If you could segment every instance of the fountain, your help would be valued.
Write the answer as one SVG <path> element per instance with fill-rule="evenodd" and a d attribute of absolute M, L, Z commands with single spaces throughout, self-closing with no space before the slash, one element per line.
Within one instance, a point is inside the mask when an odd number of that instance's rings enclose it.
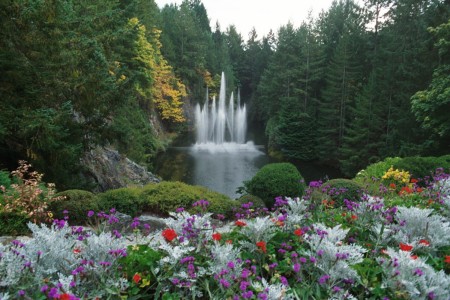
<path fill-rule="evenodd" d="M 222 73 L 218 104 L 214 96 L 209 107 L 209 99 L 208 90 L 206 93 L 206 102 L 202 108 L 198 103 L 195 110 L 197 137 L 196 143 L 193 147 L 194 150 L 223 151 L 229 152 L 240 151 L 257 151 L 252 141 L 246 141 L 247 120 L 246 105 L 241 105 L 241 101 L 239 92 L 237 98 L 237 104 L 235 108 L 234 93 L 232 92 L 227 104 L 226 101 L 226 85 L 224 73 Z"/>

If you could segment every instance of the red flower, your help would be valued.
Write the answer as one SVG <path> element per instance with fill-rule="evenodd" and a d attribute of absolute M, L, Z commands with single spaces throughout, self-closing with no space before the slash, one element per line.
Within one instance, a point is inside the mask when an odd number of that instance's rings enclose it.
<path fill-rule="evenodd" d="M 391 189 L 396 189 L 396 187 L 395 183 L 390 183 L 389 186 Z"/>
<path fill-rule="evenodd" d="M 266 242 L 262 241 L 260 241 L 256 243 L 256 246 L 260 248 L 264 254 L 265 252 L 266 254 L 267 249 L 266 248 Z"/>
<path fill-rule="evenodd" d="M 410 183 L 416 183 L 419 181 L 417 179 L 413 178 L 410 180 Z"/>
<path fill-rule="evenodd" d="M 357 215 L 353 215 L 352 214 L 351 219 L 354 220 L 358 219 Z"/>
<path fill-rule="evenodd" d="M 297 236 L 302 236 L 304 234 L 302 230 L 299 228 L 295 230 L 294 229 L 294 234 Z"/>
<path fill-rule="evenodd" d="M 450 255 L 446 255 L 444 261 L 446 264 L 450 264 Z"/>
<path fill-rule="evenodd" d="M 237 226 L 242 227 L 247 225 L 244 221 L 238 220 L 235 222 L 236 227 Z"/>
<path fill-rule="evenodd" d="M 134 278 L 132 278 L 135 283 L 138 284 L 141 279 L 141 276 L 137 273 L 132 277 Z"/>
<path fill-rule="evenodd" d="M 388 253 L 386 249 L 381 249 L 380 252 L 385 255 L 388 255 Z"/>
<path fill-rule="evenodd" d="M 60 300 L 69 300 L 71 299 L 70 294 L 64 293 L 65 294 L 61 294 L 59 297 Z"/>
<path fill-rule="evenodd" d="M 78 254 L 81 253 L 81 249 L 77 248 L 74 248 L 73 251 L 74 254 Z"/>
<path fill-rule="evenodd" d="M 419 257 L 416 255 L 411 255 L 410 258 L 414 260 L 415 260 Z"/>
<path fill-rule="evenodd" d="M 416 190 L 417 193 L 421 193 L 423 190 L 423 188 L 419 187 L 417 187 Z"/>
<path fill-rule="evenodd" d="M 405 251 L 410 251 L 414 248 L 413 247 L 412 245 L 404 244 L 405 243 L 400 243 L 399 248 L 400 246 L 400 250 Z"/>
<path fill-rule="evenodd" d="M 175 231 L 175 230 L 168 228 L 170 229 L 166 229 L 162 231 L 162 236 L 169 242 L 170 242 L 176 238 L 177 236 L 176 232 Z"/>
<path fill-rule="evenodd" d="M 222 236 L 221 235 L 220 233 L 213 233 L 212 236 L 213 240 L 218 241 L 220 241 Z"/>
<path fill-rule="evenodd" d="M 413 192 L 412 189 L 407 186 L 403 187 L 402 187 L 399 193 L 399 195 L 410 194 Z"/>
<path fill-rule="evenodd" d="M 421 239 L 419 242 L 420 245 L 429 246 L 430 244 L 430 242 L 424 239 Z"/>
<path fill-rule="evenodd" d="M 232 240 L 230 239 L 231 240 L 226 240 L 227 245 L 228 244 L 232 244 Z"/>

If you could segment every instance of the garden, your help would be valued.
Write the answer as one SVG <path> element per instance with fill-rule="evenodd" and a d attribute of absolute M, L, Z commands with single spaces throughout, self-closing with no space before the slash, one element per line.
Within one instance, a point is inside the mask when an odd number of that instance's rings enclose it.
<path fill-rule="evenodd" d="M 304 183 L 299 172 L 289 164 L 272 164 L 262 168 L 241 190 L 247 194 L 236 201 L 203 189 L 178 183 L 163 183 L 111 191 L 98 195 L 83 191 L 56 192 L 53 186 L 43 185 L 41 176 L 24 163 L 8 177 L 0 176 L 2 188 L 0 213 L 3 232 L 26 233 L 32 238 L 14 240 L 0 247 L 0 299 L 306 299 L 450 299 L 450 176 L 447 168 L 418 168 L 419 164 L 409 164 L 407 159 L 391 158 L 369 166 L 353 179 L 336 179 Z M 135 218 L 126 227 L 120 226 L 120 212 L 136 216 L 148 210 L 157 211 L 166 224 L 163 229 L 155 229 Z"/>

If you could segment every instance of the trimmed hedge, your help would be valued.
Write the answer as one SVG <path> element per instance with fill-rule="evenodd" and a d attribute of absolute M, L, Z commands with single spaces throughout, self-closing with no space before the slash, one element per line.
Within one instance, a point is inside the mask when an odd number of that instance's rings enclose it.
<path fill-rule="evenodd" d="M 190 212 L 194 212 L 197 210 L 191 206 L 192 204 L 202 199 L 208 201 L 210 205 L 208 206 L 207 210 L 214 213 L 221 214 L 230 217 L 232 213 L 232 208 L 235 204 L 235 202 L 225 195 L 211 191 L 206 188 L 199 186 L 193 186 L 180 182 L 175 182 L 165 181 L 160 183 L 146 185 L 143 189 L 142 194 L 145 210 L 154 213 L 166 216 L 171 212 L 175 212 L 177 208 L 183 207 Z"/>
<path fill-rule="evenodd" d="M 0 235 L 10 235 L 15 236 L 22 235 L 26 235 L 30 233 L 30 231 L 27 225 L 31 220 L 28 216 L 15 212 L 0 212 Z"/>
<path fill-rule="evenodd" d="M 290 163 L 274 163 L 266 165 L 258 171 L 254 177 L 251 180 L 244 182 L 245 189 L 250 194 L 260 197 L 269 208 L 273 206 L 275 198 L 279 196 L 294 197 L 302 197 L 305 189 L 304 181 L 300 173 L 294 165 Z"/>
<path fill-rule="evenodd" d="M 238 204 L 239 202 L 239 208 L 240 206 L 240 205 L 252 202 L 253 204 L 252 208 L 265 208 L 266 206 L 263 200 L 259 197 L 254 195 L 248 194 L 246 194 L 237 199 Z"/>
<path fill-rule="evenodd" d="M 323 188 L 327 188 L 327 193 L 331 198 L 331 199 L 335 201 L 335 206 L 339 207 L 343 205 L 345 199 L 355 202 L 360 202 L 363 188 L 361 185 L 354 181 L 347 179 L 333 179 L 328 181 L 323 184 Z"/>
<path fill-rule="evenodd" d="M 395 169 L 404 170 L 409 172 L 414 179 L 422 178 L 429 176 L 435 172 L 437 168 L 444 168 L 444 171 L 450 172 L 450 154 L 438 157 L 407 157 L 403 158 L 395 157 L 393 158 L 389 157 L 384 159 L 384 160 L 370 165 L 365 169 L 361 171 L 356 175 L 355 180 L 359 182 L 366 182 L 370 181 L 372 177 L 380 179 L 391 166 Z"/>
<path fill-rule="evenodd" d="M 125 214 L 129 215 L 133 217 L 138 215 L 142 213 L 144 203 L 141 195 L 142 191 L 142 188 L 132 187 L 134 188 L 121 188 L 107 191 L 103 193 L 97 195 L 97 201 L 98 209 L 107 212 L 112 208 L 114 208 L 118 211 Z"/>
<path fill-rule="evenodd" d="M 69 221 L 71 225 L 79 225 L 87 223 L 87 212 L 90 210 L 98 211 L 99 209 L 97 202 L 97 196 L 91 192 L 83 190 L 75 190 L 67 190 L 56 194 L 55 197 L 64 197 L 63 199 L 51 202 L 49 205 L 49 209 L 53 214 L 54 218 L 58 219 L 62 219 L 64 216 L 63 211 L 66 210 L 69 212 Z"/>

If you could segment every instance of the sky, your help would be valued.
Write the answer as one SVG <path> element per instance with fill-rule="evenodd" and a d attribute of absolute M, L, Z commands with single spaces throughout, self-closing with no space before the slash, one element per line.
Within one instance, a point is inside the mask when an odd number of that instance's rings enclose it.
<path fill-rule="evenodd" d="M 225 31 L 229 25 L 235 25 L 237 30 L 246 41 L 251 30 L 254 26 L 259 38 L 268 34 L 271 28 L 275 34 L 281 26 L 288 24 L 289 21 L 296 27 L 306 20 L 310 11 L 315 18 L 322 10 L 326 10 L 331 6 L 332 0 L 202 0 L 209 17 L 212 30 L 214 30 L 217 20 L 220 25 L 221 31 Z M 163 7 L 165 4 L 174 3 L 181 4 L 182 0 L 155 0 L 159 7 Z"/>

